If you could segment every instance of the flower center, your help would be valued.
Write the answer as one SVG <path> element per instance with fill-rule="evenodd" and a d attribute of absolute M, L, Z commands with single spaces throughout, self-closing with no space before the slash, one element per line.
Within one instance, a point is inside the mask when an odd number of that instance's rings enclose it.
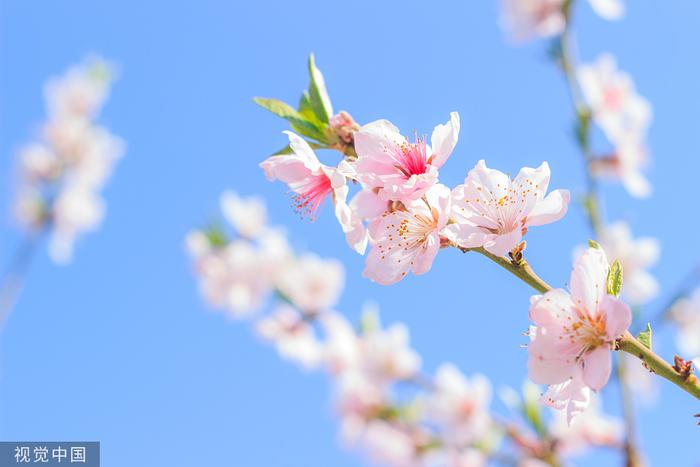
<path fill-rule="evenodd" d="M 295 188 L 296 193 L 292 197 L 294 205 L 294 210 L 303 217 L 307 217 L 312 220 L 315 220 L 318 210 L 325 199 L 332 191 L 331 183 L 329 177 L 322 173 L 319 175 L 310 177 L 303 182 L 296 190 Z"/>
<path fill-rule="evenodd" d="M 412 143 L 404 142 L 400 145 L 396 147 L 392 156 L 395 161 L 395 166 L 407 179 L 414 175 L 425 174 L 429 161 L 427 155 L 427 150 L 425 138 L 416 138 L 416 142 Z"/>
<path fill-rule="evenodd" d="M 581 349 L 577 357 L 578 358 L 606 343 L 606 324 L 604 316 L 593 317 L 584 312 L 578 311 L 578 318 L 570 320 L 574 321 L 568 325 L 563 326 L 565 337 L 570 343 L 579 345 Z"/>

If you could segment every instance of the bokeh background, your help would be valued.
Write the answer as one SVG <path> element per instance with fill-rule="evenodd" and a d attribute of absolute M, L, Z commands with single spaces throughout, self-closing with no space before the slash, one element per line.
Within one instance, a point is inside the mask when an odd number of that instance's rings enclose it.
<path fill-rule="evenodd" d="M 128 142 L 128 149 L 106 191 L 108 214 L 100 232 L 82 238 L 72 266 L 56 267 L 42 251 L 35 262 L 22 297 L 0 337 L 0 438 L 6 440 L 100 440 L 104 466 L 355 466 L 363 460 L 338 445 L 327 380 L 320 374 L 307 374 L 280 360 L 273 350 L 257 341 L 247 326 L 208 311 L 199 296 L 182 241 L 188 231 L 218 216 L 218 196 L 226 188 L 267 197 L 272 222 L 286 226 L 295 246 L 342 259 L 347 269 L 347 285 L 339 309 L 354 317 L 367 299 L 380 303 L 384 322 L 405 321 L 428 370 L 449 359 L 467 373 L 484 372 L 499 386 L 520 386 L 526 375 L 525 336 L 529 289 L 482 257 L 442 251 L 429 274 L 383 288 L 361 277 L 363 259 L 348 250 L 329 208 L 313 223 L 297 219 L 282 184 L 267 184 L 257 163 L 285 143 L 284 122 L 251 103 L 252 95 L 275 97 L 295 103 L 307 83 L 306 57 L 314 51 L 336 108 L 349 110 L 360 123 L 386 117 L 408 132 L 429 133 L 455 109 L 462 118 L 459 146 L 440 174 L 444 184 L 458 184 L 479 158 L 509 173 L 548 160 L 552 169 L 552 188 L 582 189 L 582 166 L 571 137 L 571 109 L 563 82 L 546 57 L 546 43 L 541 41 L 514 48 L 498 25 L 498 2 L 434 1 L 279 2 L 270 0 L 177 2 L 1 0 L 0 19 L 0 261 L 4 266 L 21 239 L 11 217 L 14 156 L 18 147 L 33 136 L 44 114 L 41 87 L 46 79 L 95 52 L 119 64 L 119 77 L 101 121 Z M 659 237 L 663 256 L 654 270 L 665 292 L 645 310 L 656 314 L 697 259 L 698 206 L 700 73 L 697 45 L 700 40 L 700 3 L 687 1 L 645 2 L 629 0 L 627 18 L 613 24 L 596 17 L 585 2 L 578 2 L 576 17 L 582 59 L 591 60 L 604 50 L 617 54 L 621 68 L 633 74 L 640 92 L 652 102 L 655 113 L 651 134 L 653 198 L 642 201 L 632 199 L 619 186 L 604 185 L 609 220 L 629 220 L 636 234 Z M 640 436 L 652 465 L 698 466 L 698 430 L 689 414 L 699 412 L 698 402 L 661 380 L 657 405 L 640 409 Z M 572 249 L 589 236 L 581 211 L 574 206 L 563 221 L 529 232 L 527 256 L 545 279 L 562 287 L 568 279 Z M 619 465 L 619 455 L 608 451 L 579 459 L 579 465 Z M 656 332 L 656 347 L 668 358 L 674 351 L 670 333 Z M 617 391 L 611 387 L 604 407 L 618 412 Z"/>

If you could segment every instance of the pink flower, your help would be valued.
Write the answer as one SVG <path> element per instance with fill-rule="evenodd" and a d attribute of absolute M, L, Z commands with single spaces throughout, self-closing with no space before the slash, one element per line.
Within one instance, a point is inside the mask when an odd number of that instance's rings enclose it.
<path fill-rule="evenodd" d="M 631 309 L 623 302 L 607 293 L 607 278 L 609 267 L 604 251 L 596 248 L 588 248 L 576 260 L 571 277 L 571 293 L 558 289 L 550 290 L 542 296 L 533 296 L 529 312 L 531 320 L 537 325 L 529 348 L 528 370 L 530 379 L 538 384 L 559 385 L 550 389 L 549 397 L 554 401 L 564 401 L 571 418 L 578 410 L 575 405 L 570 407 L 571 401 L 580 401 L 583 407 L 587 404 L 583 399 L 587 387 L 597 391 L 607 383 L 611 370 L 611 350 L 614 342 L 631 324 Z"/>
<path fill-rule="evenodd" d="M 386 285 L 398 282 L 410 271 L 417 275 L 428 272 L 440 247 L 440 231 L 447 225 L 450 205 L 450 193 L 448 188 L 443 185 L 435 185 L 425 194 L 425 198 L 408 203 L 405 208 L 385 213 L 370 224 L 369 230 L 373 243 L 372 249 L 367 257 L 364 275 L 379 284 Z"/>
<path fill-rule="evenodd" d="M 347 183 L 347 177 L 353 174 L 352 168 L 348 162 L 342 160 L 338 167 L 329 167 L 321 164 L 313 150 L 305 140 L 292 132 L 285 131 L 290 140 L 291 154 L 272 156 L 260 164 L 269 180 L 277 179 L 287 184 L 294 193 L 293 199 L 296 211 L 311 218 L 315 219 L 319 209 L 328 196 L 332 197 L 335 208 L 335 214 L 343 229 L 350 247 L 363 254 L 368 241 L 361 220 L 347 205 L 348 188 Z"/>
<path fill-rule="evenodd" d="M 513 180 L 507 175 L 500 171 L 488 168 L 482 159 L 469 173 L 464 184 L 456 187 L 452 192 L 452 208 L 451 217 L 454 222 L 445 229 L 445 235 L 456 244 L 466 248 L 483 247 L 488 251 L 496 255 L 502 256 L 516 247 L 529 227 L 547 224 L 560 219 L 567 211 L 570 193 L 566 190 L 556 190 L 545 196 L 549 184 L 550 172 L 548 164 L 544 162 L 537 169 L 523 168 Z"/>
<path fill-rule="evenodd" d="M 363 126 L 355 135 L 355 148 L 358 158 L 355 164 L 359 180 L 366 189 L 376 189 L 382 199 L 408 202 L 419 198 L 438 181 L 438 170 L 448 159 L 457 142 L 460 126 L 459 115 L 454 111 L 450 116 L 450 121 L 445 124 L 436 126 L 431 137 L 432 148 L 427 145 L 424 138 L 416 138 L 415 143 L 410 143 L 393 124 L 386 120 L 379 120 Z"/>
<path fill-rule="evenodd" d="M 615 58 L 609 54 L 602 54 L 594 64 L 580 66 L 577 72 L 583 94 L 593 113 L 593 117 L 596 122 L 603 130 L 611 141 L 616 142 L 629 135 L 643 135 L 650 123 L 652 113 L 650 105 L 647 100 L 637 94 L 635 88 L 633 80 L 629 75 L 618 70 Z"/>

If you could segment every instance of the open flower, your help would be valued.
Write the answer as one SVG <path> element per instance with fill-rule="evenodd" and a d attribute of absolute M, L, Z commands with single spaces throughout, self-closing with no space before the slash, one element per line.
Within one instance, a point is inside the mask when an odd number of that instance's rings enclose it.
<path fill-rule="evenodd" d="M 369 232 L 374 244 L 366 260 L 364 275 L 379 284 L 388 285 L 398 282 L 410 271 L 417 275 L 428 272 L 440 247 L 440 231 L 447 225 L 450 205 L 450 193 L 448 188 L 443 185 L 435 185 L 426 193 L 424 198 L 408 203 L 405 208 L 385 212 L 382 216 L 374 220 L 369 227 Z"/>
<path fill-rule="evenodd" d="M 293 197 L 295 210 L 302 215 L 315 219 L 319 209 L 325 200 L 330 195 L 334 203 L 336 216 L 342 227 L 349 245 L 358 252 L 363 253 L 367 243 L 367 237 L 361 220 L 347 205 L 348 188 L 347 183 L 347 176 L 351 176 L 354 171 L 347 161 L 341 161 L 338 167 L 331 167 L 321 164 L 313 150 L 306 141 L 291 131 L 284 131 L 289 138 L 292 154 L 288 154 L 273 156 L 267 159 L 260 164 L 269 180 L 277 179 L 287 184 L 294 194 Z"/>
<path fill-rule="evenodd" d="M 457 142 L 460 126 L 459 115 L 453 111 L 447 123 L 435 127 L 431 139 L 431 146 L 427 145 L 425 138 L 418 138 L 412 143 L 407 140 L 392 123 L 386 120 L 379 120 L 363 126 L 355 135 L 355 147 L 358 157 L 355 166 L 359 180 L 367 190 L 376 190 L 382 199 L 408 202 L 419 198 L 438 181 L 438 170 L 448 159 Z"/>
<path fill-rule="evenodd" d="M 603 228 L 600 235 L 599 241 L 609 258 L 616 259 L 621 263 L 624 273 L 624 286 L 622 290 L 623 297 L 632 304 L 643 304 L 653 298 L 658 292 L 659 286 L 656 279 L 646 270 L 658 260 L 659 254 L 659 244 L 657 240 L 649 237 L 633 239 L 629 226 L 624 222 L 617 222 Z"/>
<path fill-rule="evenodd" d="M 544 161 L 537 169 L 523 168 L 513 180 L 507 175 L 500 171 L 488 168 L 482 159 L 469 173 L 463 185 L 457 186 L 452 192 L 451 218 L 454 222 L 445 229 L 445 235 L 452 241 L 461 247 L 470 248 L 483 246 L 489 252 L 501 256 L 515 248 L 520 242 L 528 227 L 542 225 L 553 222 L 564 216 L 568 209 L 569 195 L 568 190 L 555 190 L 545 196 L 549 184 L 550 172 L 548 164 Z"/>
<path fill-rule="evenodd" d="M 531 320 L 536 324 L 533 340 L 528 347 L 528 370 L 530 379 L 539 384 L 557 385 L 568 382 L 567 388 L 561 387 L 555 391 L 561 393 L 575 389 L 580 392 L 583 386 L 596 390 L 601 389 L 608 381 L 611 370 L 611 352 L 613 343 L 631 324 L 631 311 L 627 304 L 607 293 L 607 279 L 609 265 L 603 249 L 587 248 L 576 260 L 571 277 L 571 293 L 561 289 L 553 289 L 540 296 L 533 296 L 529 312 Z M 557 399 L 566 399 L 560 395 Z"/>

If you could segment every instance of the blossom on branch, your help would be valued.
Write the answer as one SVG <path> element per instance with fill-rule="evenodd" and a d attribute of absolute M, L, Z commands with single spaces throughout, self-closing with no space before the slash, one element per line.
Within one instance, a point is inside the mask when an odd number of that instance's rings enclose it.
<path fill-rule="evenodd" d="M 330 196 L 334 205 L 336 216 L 341 225 L 350 246 L 358 252 L 363 253 L 367 243 L 366 232 L 361 220 L 347 204 L 348 188 L 347 184 L 348 178 L 353 176 L 354 171 L 348 162 L 344 160 L 336 167 L 332 167 L 321 164 L 310 145 L 303 139 L 291 131 L 285 131 L 289 139 L 292 153 L 272 156 L 260 164 L 269 180 L 279 180 L 287 184 L 293 193 L 294 208 L 300 215 L 315 219 L 322 204 Z"/>
<path fill-rule="evenodd" d="M 392 211 L 387 211 L 369 225 L 369 233 L 372 240 L 372 248 L 367 257 L 364 275 L 379 284 L 388 285 L 398 282 L 410 271 L 417 275 L 423 274 L 429 271 L 440 247 L 440 232 L 447 225 L 450 209 L 450 191 L 446 186 L 438 184 L 426 192 L 424 197 L 404 204 Z"/>
<path fill-rule="evenodd" d="M 571 293 L 561 289 L 554 289 L 532 298 L 529 314 L 536 327 L 531 336 L 532 340 L 528 347 L 528 371 L 530 379 L 536 383 L 551 385 L 545 400 L 558 409 L 566 409 L 569 421 L 588 406 L 589 398 L 588 389 L 598 391 L 607 383 L 611 372 L 611 351 L 614 342 L 631 324 L 631 312 L 628 305 L 607 293 L 607 280 L 610 267 L 603 250 L 596 248 L 587 248 L 575 261 L 571 279 Z"/>
<path fill-rule="evenodd" d="M 542 225 L 557 221 L 565 215 L 568 209 L 569 195 L 568 190 L 555 190 L 546 195 L 550 177 L 549 165 L 545 161 L 537 169 L 523 168 L 513 180 L 506 174 L 497 170 L 488 168 L 482 159 L 468 174 L 463 185 L 457 186 L 452 192 L 451 218 L 453 222 L 445 228 L 445 235 L 456 244 L 465 248 L 483 247 L 488 251 L 500 257 L 516 248 L 529 227 Z"/>
<path fill-rule="evenodd" d="M 357 178 L 367 190 L 375 190 L 382 199 L 407 203 L 420 198 L 438 181 L 438 170 L 450 156 L 457 142 L 460 128 L 459 114 L 452 112 L 447 123 L 436 126 L 431 136 L 431 145 L 427 144 L 425 138 L 418 138 L 411 144 L 392 123 L 386 120 L 379 120 L 362 126 L 355 136 L 355 148 L 358 158 L 354 165 L 357 172 Z"/>

